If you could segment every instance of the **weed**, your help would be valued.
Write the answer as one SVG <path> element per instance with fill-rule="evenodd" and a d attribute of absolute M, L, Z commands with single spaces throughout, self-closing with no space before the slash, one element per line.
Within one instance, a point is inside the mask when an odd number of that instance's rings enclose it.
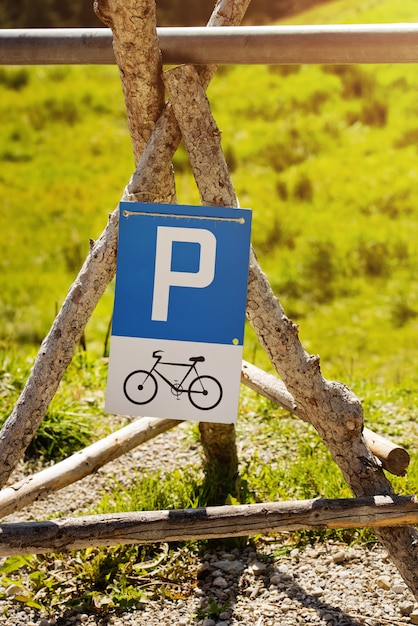
<path fill-rule="evenodd" d="M 29 84 L 30 80 L 30 71 L 26 68 L 13 69 L 7 68 L 0 68 L 0 84 L 6 87 L 15 91 L 20 91 Z"/>
<path fill-rule="evenodd" d="M 323 68 L 325 72 L 335 73 L 340 78 L 342 85 L 342 89 L 341 94 L 342 98 L 347 99 L 356 98 L 354 99 L 365 98 L 369 98 L 373 96 L 376 88 L 376 82 L 373 76 L 366 70 L 359 66 L 351 65 L 340 65 L 336 66 L 326 66 Z"/>
<path fill-rule="evenodd" d="M 200 620 L 208 619 L 218 621 L 222 613 L 226 611 L 229 605 L 229 601 L 226 602 L 220 605 L 214 598 L 210 597 L 208 601 L 207 607 L 203 609 L 199 608 L 196 614 L 197 618 Z"/>
<path fill-rule="evenodd" d="M 357 249 L 359 266 L 365 275 L 371 277 L 383 277 L 388 276 L 390 269 L 390 260 L 391 260 L 389 244 L 387 242 L 379 241 L 374 241 L 370 242 L 360 242 Z"/>
<path fill-rule="evenodd" d="M 302 173 L 297 180 L 293 189 L 293 197 L 298 200 L 309 202 L 313 200 L 314 188 L 312 181 L 308 175 Z"/>
<path fill-rule="evenodd" d="M 26 451 L 26 458 L 42 456 L 45 460 L 61 460 L 87 446 L 92 442 L 95 432 L 94 425 L 90 416 L 81 412 L 78 404 L 74 403 L 58 403 L 55 401 L 53 406 L 49 408 L 36 433 L 36 437 L 29 445 Z"/>
<path fill-rule="evenodd" d="M 15 587 L 14 600 L 28 606 L 45 611 L 58 610 L 63 611 L 77 608 L 104 615 L 117 610 L 123 611 L 135 608 L 163 592 L 171 586 L 175 586 L 193 576 L 193 569 L 187 573 L 185 562 L 191 563 L 192 551 L 188 548 L 176 552 L 164 544 L 162 549 L 158 546 L 120 546 L 101 549 L 91 548 L 68 555 L 56 554 L 41 556 L 30 555 L 7 558 L 0 568 L 0 582 L 6 589 L 11 586 Z"/>
<path fill-rule="evenodd" d="M 361 122 L 369 126 L 383 127 L 387 125 L 388 111 L 388 107 L 386 103 L 376 98 L 374 99 L 370 99 L 363 105 L 360 118 Z"/>
<path fill-rule="evenodd" d="M 391 317 L 393 325 L 398 328 L 402 327 L 410 321 L 416 319 L 418 316 L 418 307 L 411 304 L 407 296 L 403 294 L 401 294 L 391 302 Z"/>

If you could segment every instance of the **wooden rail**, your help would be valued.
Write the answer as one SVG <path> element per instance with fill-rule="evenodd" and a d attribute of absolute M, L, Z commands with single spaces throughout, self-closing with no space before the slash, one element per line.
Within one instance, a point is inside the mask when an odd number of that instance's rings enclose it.
<path fill-rule="evenodd" d="M 317 530 L 343 528 L 402 526 L 418 523 L 418 505 L 415 496 L 376 496 L 359 498 L 302 500 L 233 506 L 223 506 L 192 509 L 134 512 L 59 519 L 41 522 L 10 523 L 0 524 L 0 556 L 34 553 L 58 552 L 86 548 L 92 546 L 106 546 L 122 544 L 137 544 L 234 537 L 308 529 Z"/>

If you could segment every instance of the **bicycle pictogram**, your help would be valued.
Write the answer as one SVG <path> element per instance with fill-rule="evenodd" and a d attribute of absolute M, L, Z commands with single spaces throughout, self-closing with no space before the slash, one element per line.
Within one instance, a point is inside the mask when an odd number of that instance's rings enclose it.
<path fill-rule="evenodd" d="M 202 410 L 210 410 L 214 408 L 220 403 L 223 393 L 222 387 L 217 379 L 209 375 L 200 375 L 197 369 L 197 363 L 202 363 L 206 360 L 204 356 L 189 357 L 189 363 L 175 363 L 162 360 L 162 350 L 155 350 L 152 355 L 155 360 L 151 370 L 136 370 L 130 373 L 126 378 L 123 385 L 124 394 L 129 401 L 137 405 L 149 404 L 156 397 L 158 390 L 158 381 L 157 376 L 169 386 L 172 394 L 179 399 L 182 394 L 186 393 L 192 405 L 196 408 Z M 176 380 L 172 381 L 158 369 L 161 365 L 188 369 L 180 381 Z"/>

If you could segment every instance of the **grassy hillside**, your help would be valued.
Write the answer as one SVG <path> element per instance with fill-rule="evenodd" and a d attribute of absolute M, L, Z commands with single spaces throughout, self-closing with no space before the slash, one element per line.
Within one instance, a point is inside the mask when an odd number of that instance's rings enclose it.
<path fill-rule="evenodd" d="M 385 422 L 380 407 L 392 402 L 410 425 L 416 415 L 416 341 L 418 326 L 418 289 L 416 281 L 418 212 L 417 149 L 418 80 L 415 66 L 305 66 L 291 67 L 221 67 L 208 92 L 215 118 L 223 132 L 223 143 L 241 205 L 254 209 L 253 243 L 261 263 L 288 314 L 300 325 L 301 338 L 308 350 L 321 355 L 323 374 L 346 382 L 365 399 L 372 416 Z M 6 415 L 27 371 L 26 356 L 35 353 L 87 252 L 90 238 L 97 239 L 131 174 L 133 162 L 117 68 L 109 67 L 37 67 L 33 68 L 0 68 L 0 115 L 3 123 L 0 138 L 0 269 L 0 338 L 3 348 L 2 414 Z M 331 2 L 290 21 L 309 23 L 417 21 L 418 11 L 415 0 L 383 0 L 366 4 L 353 0 Z M 113 289 L 111 285 L 86 332 L 89 358 L 102 354 L 106 331 L 111 314 Z M 199 202 L 183 149 L 175 157 L 179 202 Z M 268 366 L 249 329 L 245 357 L 261 366 Z M 73 401 L 82 395 L 78 384 L 70 394 Z M 14 384 L 6 384 L 12 368 Z M 16 353 L 11 365 L 10 348 Z"/>

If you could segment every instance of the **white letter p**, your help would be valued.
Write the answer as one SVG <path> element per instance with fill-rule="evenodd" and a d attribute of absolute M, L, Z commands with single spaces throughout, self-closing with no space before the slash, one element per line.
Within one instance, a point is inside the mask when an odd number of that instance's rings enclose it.
<path fill-rule="evenodd" d="M 151 319 L 157 321 L 167 321 L 168 312 L 170 287 L 176 287 L 205 288 L 211 284 L 215 276 L 216 238 L 211 231 L 204 229 L 159 226 L 157 230 L 156 253 L 152 312 Z M 200 244 L 200 253 L 198 272 L 172 271 L 171 267 L 172 261 L 172 248 L 173 242 L 188 242 Z"/>

